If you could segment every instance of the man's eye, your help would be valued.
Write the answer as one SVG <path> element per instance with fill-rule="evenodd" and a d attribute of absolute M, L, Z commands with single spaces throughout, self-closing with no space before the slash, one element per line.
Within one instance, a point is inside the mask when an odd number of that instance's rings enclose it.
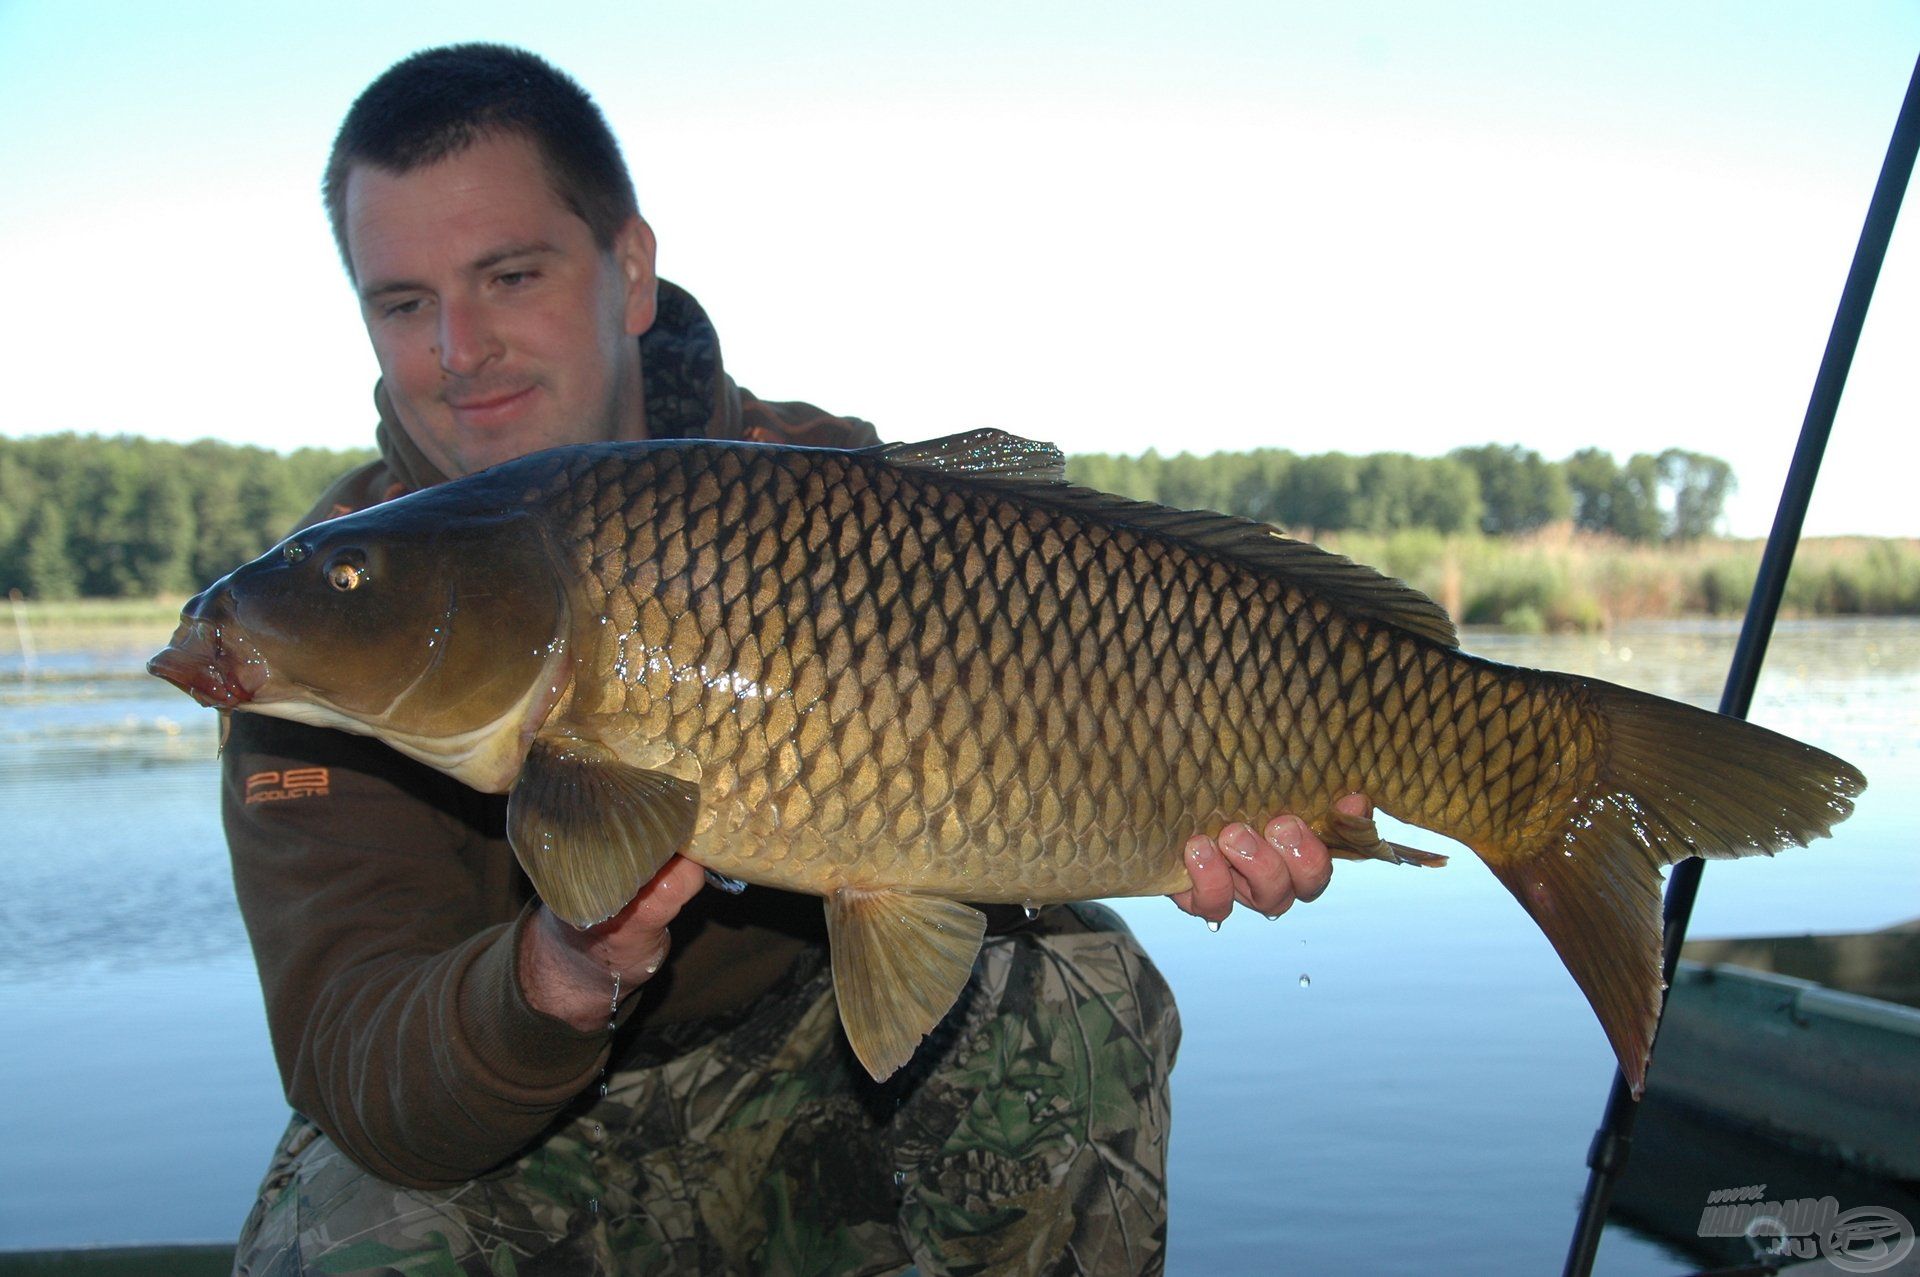
<path fill-rule="evenodd" d="M 399 318 L 417 313 L 422 307 L 424 303 L 422 299 L 415 298 L 388 303 L 382 307 L 382 316 L 388 318 Z"/>
<path fill-rule="evenodd" d="M 531 270 L 519 270 L 500 273 L 496 278 L 496 282 L 506 287 L 511 288 L 519 287 L 532 282 L 538 277 L 538 272 Z"/>

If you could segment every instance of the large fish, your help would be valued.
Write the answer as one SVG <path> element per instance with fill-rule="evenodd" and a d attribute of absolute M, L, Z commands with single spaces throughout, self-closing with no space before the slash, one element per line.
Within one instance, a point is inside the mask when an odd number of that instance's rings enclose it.
<path fill-rule="evenodd" d="M 1729 858 L 1806 842 L 1848 815 L 1865 779 L 1837 757 L 1755 726 L 1596 680 L 1505 666 L 1462 653 L 1443 609 L 1403 584 L 1248 520 L 1158 507 L 1067 485 L 1053 447 L 987 431 L 854 452 L 699 441 L 596 445 L 547 451 L 302 531 L 197 596 L 150 669 L 206 703 L 370 734 L 482 791 L 509 793 L 509 837 L 536 890 L 558 915 L 584 927 L 614 914 L 677 849 L 721 875 L 825 897 L 839 1010 L 856 1054 L 877 1078 L 902 1065 L 964 987 L 983 933 L 983 915 L 961 901 L 1037 903 L 1177 891 L 1190 885 L 1179 849 L 1191 834 L 1284 808 L 1302 814 L 1339 856 L 1432 864 L 1444 859 L 1383 841 L 1371 822 L 1337 814 L 1334 799 L 1359 789 L 1389 813 L 1470 845 L 1537 920 L 1593 1005 L 1631 1083 L 1640 1087 L 1661 992 L 1659 866 L 1691 854 Z"/>

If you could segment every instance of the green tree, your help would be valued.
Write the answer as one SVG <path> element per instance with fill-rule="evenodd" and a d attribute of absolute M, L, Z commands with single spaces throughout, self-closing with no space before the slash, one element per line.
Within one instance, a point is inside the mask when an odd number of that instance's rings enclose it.
<path fill-rule="evenodd" d="M 1719 458 L 1670 447 L 1656 458 L 1662 507 L 1666 512 L 1666 536 L 1677 541 L 1695 540 L 1711 534 L 1721 519 L 1725 502 L 1736 486 L 1731 464 Z"/>
<path fill-rule="evenodd" d="M 17 456 L 10 441 L 0 439 L 0 597 L 10 588 L 22 588 L 26 522 L 37 500 L 37 482 Z"/>
<path fill-rule="evenodd" d="M 26 520 L 19 587 L 27 597 L 44 600 L 73 598 L 79 592 L 80 575 L 72 560 L 65 518 L 59 505 L 47 500 L 37 505 Z"/>
<path fill-rule="evenodd" d="M 148 595 L 185 592 L 190 583 L 189 571 L 195 539 L 195 518 L 187 482 L 176 466 L 159 466 L 140 483 L 128 517 L 126 542 L 123 550 L 127 592 Z"/>
<path fill-rule="evenodd" d="M 1412 522 L 1409 526 L 1430 528 L 1446 534 L 1463 533 L 1480 525 L 1484 511 L 1483 502 L 1476 476 L 1469 466 L 1452 457 L 1422 458 L 1415 477 L 1416 485 L 1412 501 Z"/>
<path fill-rule="evenodd" d="M 1493 536 L 1528 532 L 1570 516 L 1573 501 L 1562 469 L 1545 461 L 1538 452 L 1515 445 L 1488 444 L 1454 450 L 1449 456 L 1470 468 L 1478 479 L 1482 505 L 1481 530 Z"/>
<path fill-rule="evenodd" d="M 1299 459 L 1290 452 L 1279 449 L 1258 449 L 1241 457 L 1228 486 L 1228 511 L 1257 521 L 1276 524 L 1283 521 L 1282 507 L 1289 471 Z"/>
<path fill-rule="evenodd" d="M 1596 447 L 1589 447 L 1573 453 L 1562 465 L 1572 499 L 1572 516 L 1576 527 L 1589 532 L 1615 532 L 1613 506 L 1616 489 L 1620 482 L 1620 468 L 1611 453 Z"/>
<path fill-rule="evenodd" d="M 111 438 L 65 434 L 0 441 L 0 589 L 17 587 L 43 598 L 65 595 L 111 596 L 183 591 L 208 582 L 277 542 L 331 480 L 374 455 L 369 449 L 343 453 L 306 448 L 289 456 L 208 441 L 185 446 L 127 436 Z"/>
<path fill-rule="evenodd" d="M 1353 527 L 1359 483 L 1359 465 L 1354 457 L 1341 453 L 1326 453 L 1300 457 L 1287 469 L 1278 500 L 1279 522 L 1286 527 L 1308 534 Z"/>
<path fill-rule="evenodd" d="M 1619 471 L 1610 502 L 1610 530 L 1632 541 L 1651 541 L 1659 539 L 1665 529 L 1659 501 L 1659 468 L 1654 456 L 1642 453 L 1633 455 Z"/>

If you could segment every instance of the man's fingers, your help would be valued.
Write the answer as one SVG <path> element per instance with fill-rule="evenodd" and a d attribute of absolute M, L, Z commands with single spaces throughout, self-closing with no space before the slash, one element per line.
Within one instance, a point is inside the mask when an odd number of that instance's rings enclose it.
<path fill-rule="evenodd" d="M 1282 815 L 1271 820 L 1266 827 L 1266 840 L 1286 862 L 1291 886 L 1298 899 L 1309 902 L 1318 898 L 1328 887 L 1332 870 L 1332 859 L 1323 841 L 1296 816 Z"/>
<path fill-rule="evenodd" d="M 1203 835 L 1197 835 L 1188 841 L 1185 848 L 1186 862 L 1193 884 L 1192 890 L 1178 893 L 1173 897 L 1177 905 L 1186 911 L 1214 923 L 1222 922 L 1231 911 L 1234 898 L 1232 875 L 1214 841 Z"/>
<path fill-rule="evenodd" d="M 1299 893 L 1292 875 L 1292 865 L 1277 846 L 1244 824 L 1232 824 L 1222 831 L 1220 845 L 1233 872 L 1236 898 L 1261 914 L 1276 917 L 1287 910 Z"/>
<path fill-rule="evenodd" d="M 1335 808 L 1347 815 L 1365 818 L 1372 817 L 1373 805 L 1364 793 L 1353 793 L 1344 796 L 1335 802 Z"/>
<path fill-rule="evenodd" d="M 629 904 L 606 925 L 664 928 L 677 915 L 681 908 L 704 888 L 704 868 L 676 854 L 640 890 Z"/>

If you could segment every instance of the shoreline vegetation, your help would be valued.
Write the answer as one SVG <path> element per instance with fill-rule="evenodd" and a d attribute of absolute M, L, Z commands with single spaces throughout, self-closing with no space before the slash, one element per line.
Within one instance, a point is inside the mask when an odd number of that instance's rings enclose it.
<path fill-rule="evenodd" d="M 1735 478 L 1724 460 L 1676 449 L 1619 460 L 1594 447 L 1555 462 L 1521 446 L 1486 444 L 1431 458 L 1399 454 L 1296 454 L 1279 448 L 1195 456 L 1082 454 L 1067 458 L 1068 477 L 1079 484 L 1183 509 L 1224 511 L 1268 523 L 1399 578 L 1438 601 L 1459 623 L 1528 632 L 1595 631 L 1641 619 L 1736 616 L 1745 610 L 1763 543 L 1714 536 Z M 10 621 L 22 651 L 35 634 L 168 625 L 181 599 L 277 542 L 333 479 L 374 457 L 369 450 L 276 452 L 203 440 L 182 445 L 133 436 L 53 435 L 0 439 L 0 599 L 14 600 Z M 1787 585 L 1783 616 L 1920 615 L 1920 539 L 1841 537 L 1803 541 Z"/>
<path fill-rule="evenodd" d="M 1681 543 L 1635 543 L 1557 525 L 1522 537 L 1491 537 L 1475 533 L 1443 535 L 1419 528 L 1391 534 L 1328 533 L 1319 544 L 1399 578 L 1438 601 L 1461 625 L 1498 627 L 1514 633 L 1603 632 L 1625 622 L 1695 618 L 1736 618 L 1743 614 L 1763 549 L 1763 541 L 1708 538 Z M 1806 538 L 1799 547 L 1782 604 L 1783 619 L 1870 615 L 1920 616 L 1920 538 Z M 43 650 L 100 638 L 109 632 L 164 639 L 176 623 L 185 595 L 171 594 L 153 597 L 44 600 L 9 599 L 3 648 L 20 649 L 19 633 Z"/>
<path fill-rule="evenodd" d="M 1602 632 L 1624 622 L 1706 617 L 1735 619 L 1745 613 L 1764 548 L 1764 540 L 1716 538 L 1646 543 L 1576 531 L 1562 523 L 1524 536 L 1443 535 L 1420 529 L 1388 534 L 1344 533 L 1326 535 L 1319 544 L 1404 580 L 1436 600 L 1463 626 L 1495 626 L 1514 632 Z M 1920 538 L 1827 537 L 1802 539 L 1787 580 L 1780 616 L 1788 619 L 1860 615 L 1920 616 Z"/>

